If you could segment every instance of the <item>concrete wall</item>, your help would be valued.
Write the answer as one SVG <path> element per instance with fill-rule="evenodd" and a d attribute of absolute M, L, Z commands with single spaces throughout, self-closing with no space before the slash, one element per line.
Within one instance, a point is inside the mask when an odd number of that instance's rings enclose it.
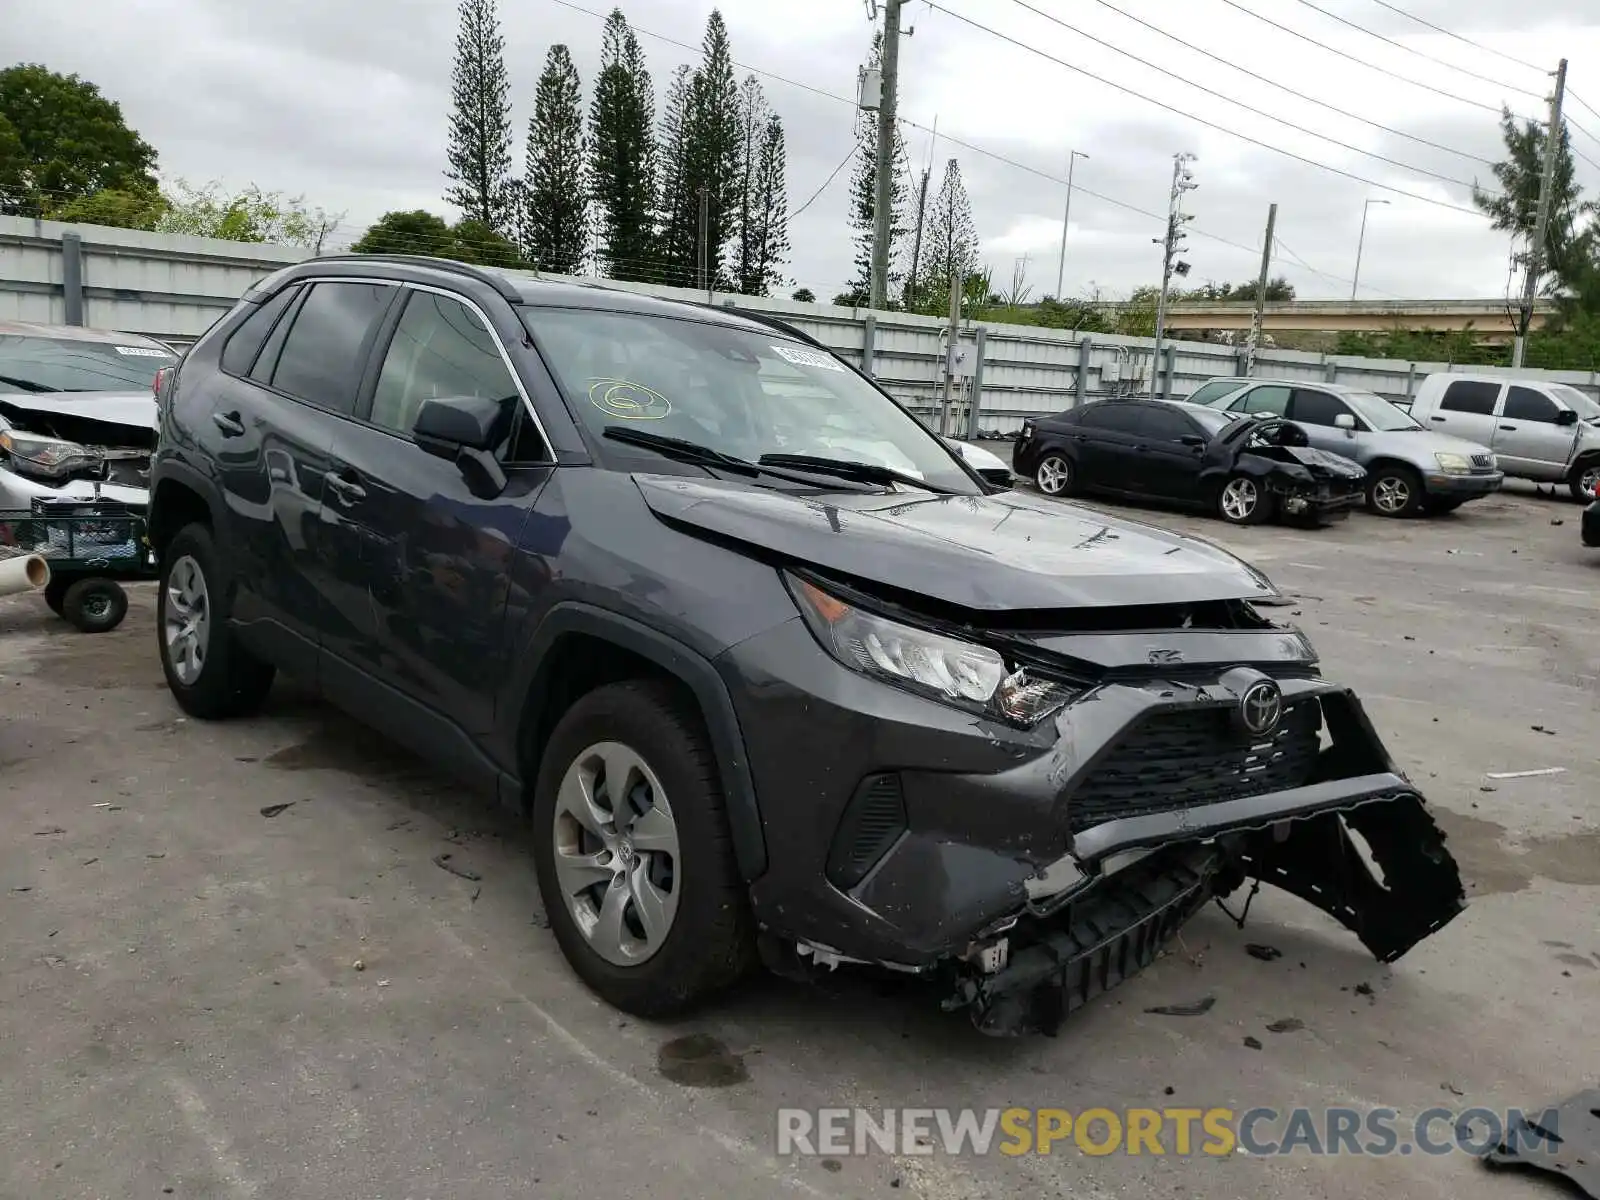
<path fill-rule="evenodd" d="M 303 248 L 257 245 L 0 217 L 0 317 L 130 330 L 185 343 L 198 336 L 258 278 L 310 254 Z M 950 433 L 1012 435 L 1027 416 L 1058 411 L 1088 400 L 1146 390 L 1181 398 L 1209 377 L 1241 374 L 1241 352 L 1234 347 L 1193 341 L 1169 341 L 1156 365 L 1152 340 L 990 323 L 962 328 L 960 348 L 974 372 L 954 389 Z M 718 293 L 710 299 L 774 313 L 792 322 L 871 374 L 912 409 L 932 419 L 942 407 L 945 322 L 929 317 Z M 1410 397 L 1425 374 L 1450 369 L 1448 364 L 1359 358 L 1265 349 L 1256 356 L 1254 375 L 1351 384 L 1397 399 Z M 1567 382 L 1600 397 L 1600 378 L 1593 372 L 1528 371 L 1521 375 Z M 707 294 L 687 289 L 607 281 L 612 288 L 705 303 Z M 82 280 L 74 281 L 73 258 L 77 259 Z"/>

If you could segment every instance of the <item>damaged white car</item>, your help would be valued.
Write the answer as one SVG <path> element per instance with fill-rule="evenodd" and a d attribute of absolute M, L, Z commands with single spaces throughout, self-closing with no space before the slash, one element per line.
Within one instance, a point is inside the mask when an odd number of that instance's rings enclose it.
<path fill-rule="evenodd" d="M 155 441 L 154 379 L 160 370 L 177 365 L 178 355 L 164 343 L 138 335 L 82 328 L 0 321 L 0 510 L 29 510 L 40 499 L 108 500 L 141 511 L 147 506 L 150 457 Z"/>

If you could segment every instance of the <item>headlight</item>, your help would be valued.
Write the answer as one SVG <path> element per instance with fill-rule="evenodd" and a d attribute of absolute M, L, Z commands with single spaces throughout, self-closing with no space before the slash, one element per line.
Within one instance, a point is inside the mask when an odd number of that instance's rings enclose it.
<path fill-rule="evenodd" d="M 1020 434 L 1020 440 L 1025 441 L 1032 439 L 1034 431 L 1034 424 L 1030 421 L 1024 421 L 1021 427 Z"/>
<path fill-rule="evenodd" d="M 1445 473 L 1470 473 L 1472 468 L 1468 458 L 1459 454 L 1442 452 L 1434 454 L 1440 470 Z"/>
<path fill-rule="evenodd" d="M 92 449 L 64 440 L 7 430 L 0 433 L 0 448 L 11 458 L 14 468 L 21 474 L 47 479 L 62 478 L 77 470 L 96 465 L 102 461 L 101 455 Z"/>
<path fill-rule="evenodd" d="M 1030 675 L 1026 670 L 1009 671 L 1004 659 L 996 650 L 901 623 L 857 607 L 796 576 L 785 573 L 786 580 L 809 627 L 825 649 L 847 667 L 926 696 L 1016 724 L 1032 725 L 1066 704 L 1078 690 L 1068 685 Z"/>

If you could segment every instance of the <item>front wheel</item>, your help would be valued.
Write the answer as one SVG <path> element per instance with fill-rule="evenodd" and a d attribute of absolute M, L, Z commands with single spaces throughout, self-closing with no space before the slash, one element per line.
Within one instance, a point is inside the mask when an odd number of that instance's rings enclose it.
<path fill-rule="evenodd" d="M 1218 491 L 1216 505 L 1217 513 L 1223 520 L 1236 525 L 1246 525 L 1260 523 L 1270 515 L 1270 498 L 1259 481 L 1243 475 L 1235 475 L 1227 480 Z"/>
<path fill-rule="evenodd" d="M 1062 496 L 1070 494 L 1075 486 L 1075 470 L 1072 461 L 1060 453 L 1052 452 L 1045 455 L 1038 463 L 1035 473 L 1035 482 L 1041 492 L 1050 496 Z"/>
<path fill-rule="evenodd" d="M 1600 497 L 1600 458 L 1590 458 L 1575 465 L 1569 477 L 1569 488 L 1575 500 L 1585 503 Z"/>
<path fill-rule="evenodd" d="M 218 600 L 224 595 L 224 581 L 210 527 L 196 522 L 181 529 L 164 550 L 157 606 L 160 657 L 170 691 L 184 712 L 201 719 L 221 719 L 250 714 L 262 704 L 274 678 L 274 668 L 251 655 L 227 626 Z"/>
<path fill-rule="evenodd" d="M 568 962 L 590 988 L 613 1006 L 637 1016 L 658 1017 L 680 1012 L 739 977 L 753 961 L 754 934 L 745 887 L 735 862 L 719 773 L 701 717 L 682 695 L 661 682 L 634 681 L 605 686 L 580 699 L 561 719 L 543 752 L 533 803 L 533 833 L 539 888 L 550 926 Z"/>
<path fill-rule="evenodd" d="M 1420 476 L 1412 468 L 1396 465 L 1379 467 L 1373 471 L 1367 487 L 1367 504 L 1371 510 L 1383 516 L 1397 518 L 1411 517 L 1421 511 L 1425 497 Z"/>

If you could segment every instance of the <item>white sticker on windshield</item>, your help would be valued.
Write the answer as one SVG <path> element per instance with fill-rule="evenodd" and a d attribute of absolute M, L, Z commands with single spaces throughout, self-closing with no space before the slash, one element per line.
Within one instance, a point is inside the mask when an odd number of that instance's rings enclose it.
<path fill-rule="evenodd" d="M 844 371 L 843 365 L 828 355 L 820 352 L 796 346 L 774 344 L 771 348 L 787 362 L 796 365 L 835 371 Z"/>
<path fill-rule="evenodd" d="M 122 346 L 113 347 L 117 353 L 125 356 L 170 358 L 167 352 L 159 349 L 153 348 Z"/>

